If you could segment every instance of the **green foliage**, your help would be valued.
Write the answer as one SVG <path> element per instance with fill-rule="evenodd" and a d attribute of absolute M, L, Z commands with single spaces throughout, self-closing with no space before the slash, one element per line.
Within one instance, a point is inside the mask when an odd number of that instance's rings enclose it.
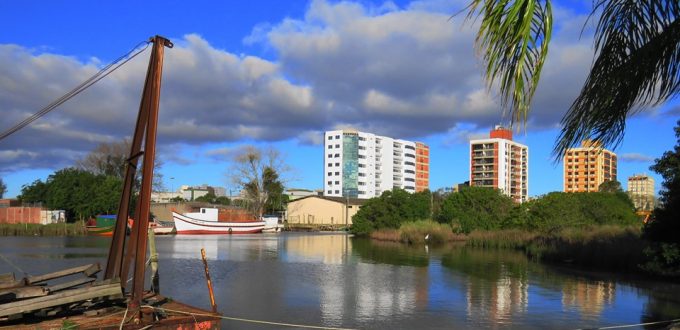
<path fill-rule="evenodd" d="M 623 192 L 623 190 L 620 182 L 616 180 L 606 180 L 599 185 L 598 190 L 600 192 L 605 192 L 614 193 Z"/>
<path fill-rule="evenodd" d="M 453 233 L 449 224 L 442 224 L 432 221 L 421 220 L 419 221 L 403 223 L 400 228 L 401 237 L 401 241 L 410 244 L 422 244 L 426 243 L 433 244 L 438 244 L 453 241 L 456 237 Z"/>
<path fill-rule="evenodd" d="M 0 198 L 3 198 L 4 195 L 7 191 L 7 187 L 1 177 L 0 180 Z"/>
<path fill-rule="evenodd" d="M 676 144 L 673 150 L 665 152 L 661 158 L 655 160 L 655 164 L 649 168 L 658 173 L 663 177 L 662 190 L 660 193 L 660 204 L 654 211 L 653 221 L 649 222 L 645 230 L 646 236 L 655 241 L 674 243 L 680 243 L 680 137 L 680 121 L 678 121 L 675 128 Z"/>
<path fill-rule="evenodd" d="M 397 229 L 405 222 L 430 218 L 430 192 L 426 191 L 412 194 L 400 189 L 395 189 L 390 191 L 386 191 L 379 197 L 371 199 L 365 203 L 353 218 L 352 232 L 357 235 L 369 235 L 374 229 L 390 228 Z"/>
<path fill-rule="evenodd" d="M 497 82 L 500 84 L 501 104 L 510 109 L 513 121 L 526 121 L 531 102 L 539 81 L 541 70 L 547 56 L 552 29 L 552 10 L 550 1 L 531 0 L 500 1 L 496 0 L 472 0 L 469 7 L 468 20 L 482 15 L 480 28 L 476 38 L 476 43 L 482 54 L 486 65 L 486 78 L 489 88 Z"/>
<path fill-rule="evenodd" d="M 50 175 L 45 182 L 38 180 L 28 186 L 23 186 L 22 193 L 18 198 L 23 202 L 36 203 L 40 202 L 50 209 L 61 209 L 66 211 L 67 219 L 73 220 L 78 219 L 86 219 L 101 214 L 112 214 L 117 212 L 120 195 L 122 188 L 122 181 L 114 176 L 96 175 L 86 171 L 73 168 L 65 168 Z"/>
<path fill-rule="evenodd" d="M 473 230 L 480 229 L 486 230 L 501 229 L 514 204 L 511 198 L 503 194 L 498 190 L 488 188 L 472 187 L 467 187 L 456 193 L 449 194 L 442 202 L 441 209 L 438 213 L 438 222 L 451 223 L 456 231 L 464 233 L 469 233 Z"/>
<path fill-rule="evenodd" d="M 217 197 L 213 192 L 208 192 L 207 194 L 194 199 L 194 201 L 221 205 L 229 205 L 231 204 L 231 200 L 227 197 L 225 196 L 221 196 Z M 180 197 L 176 197 L 172 199 L 175 199 Z"/>

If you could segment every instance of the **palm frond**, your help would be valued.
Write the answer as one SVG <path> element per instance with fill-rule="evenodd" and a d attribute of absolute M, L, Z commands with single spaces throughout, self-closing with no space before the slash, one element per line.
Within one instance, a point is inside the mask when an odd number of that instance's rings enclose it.
<path fill-rule="evenodd" d="M 500 88 L 501 104 L 504 110 L 510 112 L 511 125 L 517 122 L 526 123 L 528 112 L 540 78 L 541 70 L 546 58 L 552 31 L 552 12 L 550 0 L 473 0 L 468 7 L 467 21 L 482 16 L 481 26 L 476 38 L 476 45 L 486 65 L 486 79 L 488 88 L 492 88 L 497 82 Z"/>
<path fill-rule="evenodd" d="M 654 106 L 680 94 L 680 8 L 680 3 L 676 0 L 598 0 L 595 4 L 594 12 L 602 10 L 596 31 L 595 40 L 596 57 L 588 77 L 579 95 L 561 121 L 563 128 L 554 148 L 556 159 L 562 158 L 566 150 L 584 139 L 590 139 L 600 142 L 606 146 L 618 146 L 623 138 L 627 117 L 648 106 Z"/>

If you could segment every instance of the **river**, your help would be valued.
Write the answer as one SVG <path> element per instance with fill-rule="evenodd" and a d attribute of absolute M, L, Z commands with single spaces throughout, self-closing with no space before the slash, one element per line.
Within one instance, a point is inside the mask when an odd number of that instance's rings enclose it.
<path fill-rule="evenodd" d="M 273 234 L 221 236 L 157 236 L 159 259 L 161 293 L 183 302 L 207 309 L 211 308 L 199 249 L 206 250 L 219 311 L 225 316 L 292 324 L 365 329 L 447 329 L 458 328 L 577 329 L 641 323 L 680 318 L 680 284 L 629 278 L 622 275 L 572 271 L 530 261 L 522 254 L 514 251 L 470 249 L 459 246 L 431 247 L 410 247 L 351 238 L 345 234 L 285 233 Z M 0 273 L 11 272 L 35 275 L 98 261 L 104 265 L 110 239 L 97 237 L 2 237 L 0 241 Z M 224 320 L 221 327 L 232 329 L 278 329 L 283 327 Z"/>

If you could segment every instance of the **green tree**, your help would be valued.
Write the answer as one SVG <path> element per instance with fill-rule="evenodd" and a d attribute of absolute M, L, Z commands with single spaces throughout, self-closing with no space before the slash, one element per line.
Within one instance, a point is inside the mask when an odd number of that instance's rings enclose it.
<path fill-rule="evenodd" d="M 351 229 L 354 234 L 361 235 L 366 235 L 376 229 L 391 228 L 396 229 L 400 227 L 402 223 L 406 222 L 426 219 L 430 217 L 430 208 L 431 196 L 429 191 L 420 192 L 411 194 L 401 189 L 392 189 L 394 190 L 384 192 L 381 196 L 370 199 L 364 204 L 352 219 L 353 224 Z"/>
<path fill-rule="evenodd" d="M 1 177 L 0 180 L 0 198 L 4 198 L 3 197 L 7 190 L 7 186 L 6 185 L 2 179 Z"/>
<path fill-rule="evenodd" d="M 595 34 L 595 57 L 588 77 L 578 96 L 562 119 L 562 130 L 554 149 L 558 159 L 569 148 L 586 138 L 601 142 L 605 145 L 618 145 L 623 137 L 626 118 L 641 108 L 662 103 L 677 96 L 680 92 L 680 2 L 676 0 L 595 0 L 593 7 L 593 16 L 600 15 Z M 489 87 L 499 83 L 502 105 L 511 112 L 512 122 L 526 122 L 532 99 L 537 88 L 551 38 L 553 18 L 551 0 L 472 0 L 467 9 L 467 19 L 482 18 L 476 41 L 486 65 L 486 79 Z"/>
<path fill-rule="evenodd" d="M 67 218 L 71 220 L 84 219 L 95 216 L 98 214 L 113 213 L 117 211 L 123 181 L 113 176 L 96 175 L 86 171 L 73 168 L 65 168 L 50 175 L 45 182 L 37 180 L 30 185 L 22 187 L 22 193 L 18 198 L 23 202 L 36 203 L 40 202 L 50 209 L 61 209 L 66 211 Z"/>
<path fill-rule="evenodd" d="M 620 182 L 616 180 L 606 180 L 600 184 L 598 188 L 599 193 L 600 192 L 604 192 L 615 193 L 623 192 L 623 190 Z"/>
<path fill-rule="evenodd" d="M 654 211 L 653 221 L 649 222 L 646 232 L 651 239 L 655 241 L 674 243 L 680 243 L 680 119 L 675 126 L 676 144 L 672 150 L 665 152 L 660 158 L 656 159 L 654 164 L 649 168 L 663 177 L 662 189 L 660 193 L 660 204 Z"/>
<path fill-rule="evenodd" d="M 488 230 L 500 229 L 508 216 L 514 205 L 513 200 L 498 190 L 489 188 L 475 187 L 467 187 L 462 189 L 457 193 L 450 194 L 443 200 L 440 211 L 438 221 L 444 223 L 451 223 L 455 230 L 465 233 L 468 233 L 475 229 Z"/>

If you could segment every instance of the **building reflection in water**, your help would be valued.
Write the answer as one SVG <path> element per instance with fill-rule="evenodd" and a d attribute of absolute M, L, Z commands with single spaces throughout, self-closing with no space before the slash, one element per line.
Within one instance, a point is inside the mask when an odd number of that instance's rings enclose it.
<path fill-rule="evenodd" d="M 288 261 L 301 262 L 321 262 L 327 264 L 342 264 L 351 251 L 351 245 L 349 235 L 301 235 L 296 237 L 294 236 L 288 237 L 285 244 Z"/>
<path fill-rule="evenodd" d="M 528 291 L 529 285 L 526 276 L 520 277 L 516 277 L 501 274 L 499 278 L 492 281 L 471 277 L 467 277 L 467 289 L 466 293 L 467 303 L 467 312 L 468 318 L 483 319 L 496 323 L 511 322 L 514 313 L 527 313 L 529 297 Z"/>
<path fill-rule="evenodd" d="M 614 303 L 616 290 L 615 283 L 600 281 L 595 282 L 577 281 L 569 280 L 564 283 L 562 287 L 562 304 L 564 309 L 578 309 L 583 317 L 591 318 L 595 318 L 599 317 L 605 307 Z"/>

